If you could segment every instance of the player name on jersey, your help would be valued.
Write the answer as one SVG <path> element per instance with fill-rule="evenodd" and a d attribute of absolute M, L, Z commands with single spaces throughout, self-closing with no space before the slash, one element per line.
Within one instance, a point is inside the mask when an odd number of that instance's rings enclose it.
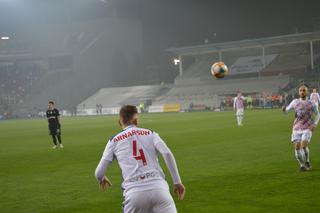
<path fill-rule="evenodd" d="M 114 142 L 118 142 L 134 135 L 139 135 L 143 136 L 143 135 L 147 136 L 145 135 L 150 135 L 150 131 L 144 130 L 132 130 L 127 132 L 114 137 L 112 140 Z"/>

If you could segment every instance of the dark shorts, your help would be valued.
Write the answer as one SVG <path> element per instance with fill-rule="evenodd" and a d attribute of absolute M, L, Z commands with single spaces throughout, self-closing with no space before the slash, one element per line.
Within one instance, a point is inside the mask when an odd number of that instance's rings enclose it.
<path fill-rule="evenodd" d="M 52 135 L 60 135 L 61 133 L 61 127 L 57 125 L 52 125 L 54 126 L 49 126 L 49 134 Z"/>

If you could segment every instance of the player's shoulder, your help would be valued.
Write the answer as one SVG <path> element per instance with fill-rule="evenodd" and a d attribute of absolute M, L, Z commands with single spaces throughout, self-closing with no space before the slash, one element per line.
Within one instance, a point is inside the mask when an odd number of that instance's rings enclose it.
<path fill-rule="evenodd" d="M 154 131 L 148 128 L 136 127 L 138 129 L 144 131 L 151 131 L 149 132 L 154 133 Z"/>
<path fill-rule="evenodd" d="M 135 127 L 134 131 L 135 130 L 136 130 L 135 134 L 137 135 L 148 136 L 152 136 L 156 133 L 152 130 L 147 128 L 139 127 Z"/>
<path fill-rule="evenodd" d="M 119 132 L 115 134 L 109 138 L 109 141 L 111 141 L 115 138 L 120 135 L 127 130 L 124 130 L 126 129 L 122 130 Z"/>
<path fill-rule="evenodd" d="M 108 142 L 112 141 L 117 135 L 116 133 L 115 135 L 111 136 L 108 140 Z"/>
<path fill-rule="evenodd" d="M 155 132 L 153 130 L 145 128 L 141 128 L 136 126 L 132 126 L 132 127 L 127 128 L 123 130 L 112 136 L 109 140 L 110 141 L 117 142 L 125 139 L 134 135 L 143 136 L 150 136 L 154 135 Z"/>

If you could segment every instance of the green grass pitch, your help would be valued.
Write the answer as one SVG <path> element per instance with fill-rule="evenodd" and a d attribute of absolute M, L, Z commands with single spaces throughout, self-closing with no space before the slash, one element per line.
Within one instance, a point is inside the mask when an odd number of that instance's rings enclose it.
<path fill-rule="evenodd" d="M 180 202 L 175 199 L 178 211 L 184 213 L 214 213 L 240 212 L 249 213 L 274 212 L 283 213 L 320 212 L 320 128 L 314 132 L 311 145 L 311 159 L 314 171 L 302 173 L 298 171 L 298 165 L 290 142 L 293 114 L 285 117 L 280 110 L 259 110 L 257 111 L 246 111 L 243 127 L 237 127 L 234 112 L 219 112 L 150 114 L 140 115 L 140 126 L 152 129 L 160 134 L 174 153 L 182 178 L 187 190 L 185 201 Z M 22 212 L 26 213 L 55 212 L 99 212 L 116 213 L 121 212 L 121 177 L 118 165 L 115 161 L 107 174 L 114 185 L 106 192 L 100 192 L 94 176 L 94 172 L 109 137 L 118 132 L 117 116 L 62 118 L 62 125 L 64 149 L 51 150 L 52 143 L 48 133 L 46 119 L 0 121 L 0 212 Z M 170 176 L 165 168 L 166 173 L 171 185 Z"/>

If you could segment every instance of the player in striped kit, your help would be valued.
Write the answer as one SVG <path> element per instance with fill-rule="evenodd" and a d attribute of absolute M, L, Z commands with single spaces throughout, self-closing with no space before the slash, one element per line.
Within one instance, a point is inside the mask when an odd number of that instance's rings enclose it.
<path fill-rule="evenodd" d="M 237 95 L 234 99 L 233 107 L 236 112 L 236 115 L 238 126 L 243 126 L 244 110 L 244 103 L 245 99 L 241 92 L 239 91 L 238 90 Z"/>
<path fill-rule="evenodd" d="M 305 171 L 311 169 L 310 158 L 310 153 L 308 145 L 310 142 L 312 135 L 312 133 L 315 129 L 318 124 L 320 117 L 318 110 L 315 104 L 311 100 L 307 100 L 308 89 L 306 85 L 301 85 L 298 90 L 300 98 L 298 99 L 294 99 L 286 108 L 285 106 L 282 108 L 285 113 L 287 113 L 293 109 L 295 113 L 295 119 L 293 125 L 292 136 L 291 140 L 294 145 L 295 151 L 295 155 L 300 165 L 300 171 Z M 312 118 L 313 113 L 315 114 L 315 118 L 313 122 Z"/>
<path fill-rule="evenodd" d="M 314 102 L 318 109 L 319 106 L 320 100 L 320 98 L 319 94 L 316 89 L 317 88 L 314 88 L 312 93 L 310 95 L 310 100 Z"/>
<path fill-rule="evenodd" d="M 112 184 L 105 175 L 104 175 L 112 161 L 116 159 L 122 171 L 122 176 L 123 180 L 122 184 L 124 201 L 123 202 L 123 213 L 176 213 L 177 211 L 162 169 L 159 164 L 158 160 L 157 153 L 161 153 L 168 168 L 174 184 L 174 192 L 178 194 L 178 199 L 181 200 L 184 198 L 185 188 L 181 181 L 174 156 L 164 142 L 157 133 L 147 129 L 137 127 L 138 123 L 138 118 L 137 107 L 128 105 L 122 107 L 120 111 L 120 118 L 119 123 L 123 130 L 109 140 L 107 144 L 100 162 L 96 169 L 95 175 L 102 189 L 105 189 Z"/>

